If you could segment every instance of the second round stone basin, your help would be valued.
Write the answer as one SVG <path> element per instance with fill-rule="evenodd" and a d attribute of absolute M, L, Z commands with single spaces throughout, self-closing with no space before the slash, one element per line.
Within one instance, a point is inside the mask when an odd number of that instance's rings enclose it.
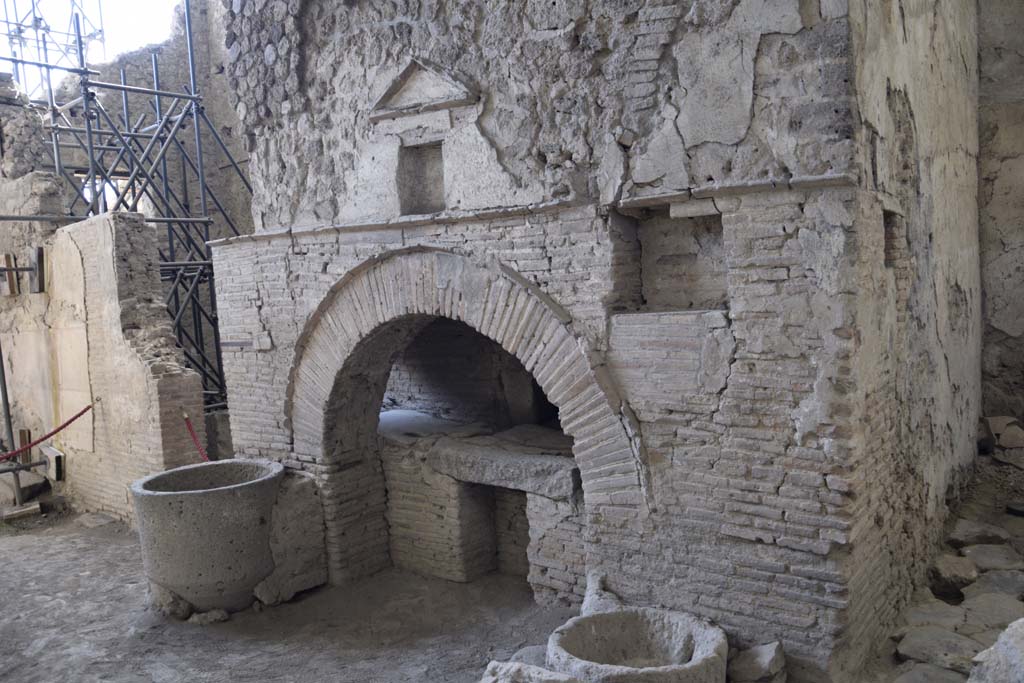
<path fill-rule="evenodd" d="M 630 608 L 576 617 L 554 631 L 549 638 L 547 649 L 547 665 L 556 671 L 574 676 L 588 683 L 725 683 L 728 647 L 724 632 L 710 623 L 686 613 L 648 608 Z"/>
<path fill-rule="evenodd" d="M 267 461 L 232 459 L 175 468 L 134 482 L 131 487 L 146 574 L 149 580 L 185 599 L 199 611 L 218 609 L 237 611 L 252 605 L 254 587 L 272 571 L 274 566 L 269 543 L 271 514 L 283 472 L 282 464 Z"/>

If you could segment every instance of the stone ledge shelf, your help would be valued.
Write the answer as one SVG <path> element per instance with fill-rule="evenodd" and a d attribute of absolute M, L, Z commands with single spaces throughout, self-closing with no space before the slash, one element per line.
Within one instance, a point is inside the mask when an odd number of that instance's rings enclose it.
<path fill-rule="evenodd" d="M 566 437 L 553 430 L 530 425 L 525 425 L 491 436 L 477 436 L 466 438 L 441 437 L 426 455 L 426 462 L 434 470 L 460 481 L 519 490 L 557 500 L 570 499 L 578 487 L 579 475 Z"/>

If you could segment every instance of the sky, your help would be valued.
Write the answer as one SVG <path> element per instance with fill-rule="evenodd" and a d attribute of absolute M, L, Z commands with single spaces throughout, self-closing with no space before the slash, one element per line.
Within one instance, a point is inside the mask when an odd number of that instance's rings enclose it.
<path fill-rule="evenodd" d="M 182 0 L 36 0 L 37 9 L 50 28 L 55 39 L 73 43 L 71 18 L 74 6 L 82 8 L 93 25 L 83 21 L 83 34 L 88 35 L 94 28 L 100 28 L 100 13 L 97 9 L 102 5 L 102 25 L 106 45 L 93 41 L 87 58 L 90 63 L 101 63 L 110 60 L 120 54 L 163 41 L 170 36 L 174 8 Z M 23 24 L 30 23 L 31 0 L 3 0 L 5 13 L 0 18 L 13 23 L 18 16 Z M 9 41 L 0 36 L 0 54 L 11 56 L 12 47 Z M 33 55 L 21 47 L 14 45 L 22 57 L 32 59 Z M 35 44 L 34 33 L 28 32 L 30 48 Z M 0 70 L 10 71 L 10 63 L 0 63 Z M 29 83 L 38 78 L 34 73 L 27 73 Z"/>

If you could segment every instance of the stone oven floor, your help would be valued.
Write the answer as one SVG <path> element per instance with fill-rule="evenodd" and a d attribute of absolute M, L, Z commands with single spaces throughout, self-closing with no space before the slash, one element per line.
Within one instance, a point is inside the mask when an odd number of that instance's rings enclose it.
<path fill-rule="evenodd" d="M 457 584 L 390 570 L 348 588 L 321 588 L 279 607 L 235 614 L 229 622 L 203 626 L 171 621 L 146 610 L 139 546 L 134 533 L 117 522 L 88 529 L 83 523 L 94 516 L 60 518 L 51 526 L 33 523 L 18 531 L 0 525 L 0 644 L 0 681 L 36 682 L 69 681 L 331 681 L 367 683 L 478 681 L 489 660 L 506 660 L 523 646 L 544 644 L 550 632 L 577 612 L 570 608 L 549 609 L 536 606 L 524 580 L 495 574 L 470 584 Z"/>

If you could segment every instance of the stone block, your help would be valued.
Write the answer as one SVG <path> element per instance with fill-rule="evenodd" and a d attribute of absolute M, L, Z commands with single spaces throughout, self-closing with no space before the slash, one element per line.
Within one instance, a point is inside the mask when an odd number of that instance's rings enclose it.
<path fill-rule="evenodd" d="M 327 580 L 327 571 L 324 532 L 324 517 L 319 488 L 314 478 L 309 473 L 288 471 L 283 479 L 272 514 L 270 543 L 274 564 L 273 572 L 256 587 L 255 592 L 257 599 L 266 604 L 275 604 L 289 600 L 297 593 L 324 584 Z"/>
<path fill-rule="evenodd" d="M 776 681 L 776 675 L 783 671 L 785 664 L 785 658 L 781 644 L 777 642 L 756 646 L 740 652 L 729 662 L 728 669 L 729 680 L 733 683 L 743 683 L 765 681 Z"/>
<path fill-rule="evenodd" d="M 460 439 L 445 437 L 440 438 L 426 455 L 426 461 L 436 471 L 461 481 L 524 491 L 555 499 L 566 499 L 572 496 L 575 489 L 576 463 L 571 457 L 544 454 L 544 450 L 503 440 L 497 435 L 493 437 L 482 436 Z"/>
<path fill-rule="evenodd" d="M 993 646 L 976 655 L 974 659 L 975 666 L 967 683 L 1003 683 L 1022 680 L 1022 672 L 1024 672 L 1024 618 L 1014 622 L 1006 629 Z"/>
<path fill-rule="evenodd" d="M 965 674 L 970 671 L 972 658 L 981 651 L 982 646 L 974 640 L 938 626 L 922 626 L 909 630 L 897 647 L 897 652 L 902 658 L 935 665 L 940 668 L 951 669 Z"/>
<path fill-rule="evenodd" d="M 491 661 L 479 683 L 581 683 L 580 679 L 567 675 L 554 672 L 538 666 L 519 662 L 505 662 Z"/>

